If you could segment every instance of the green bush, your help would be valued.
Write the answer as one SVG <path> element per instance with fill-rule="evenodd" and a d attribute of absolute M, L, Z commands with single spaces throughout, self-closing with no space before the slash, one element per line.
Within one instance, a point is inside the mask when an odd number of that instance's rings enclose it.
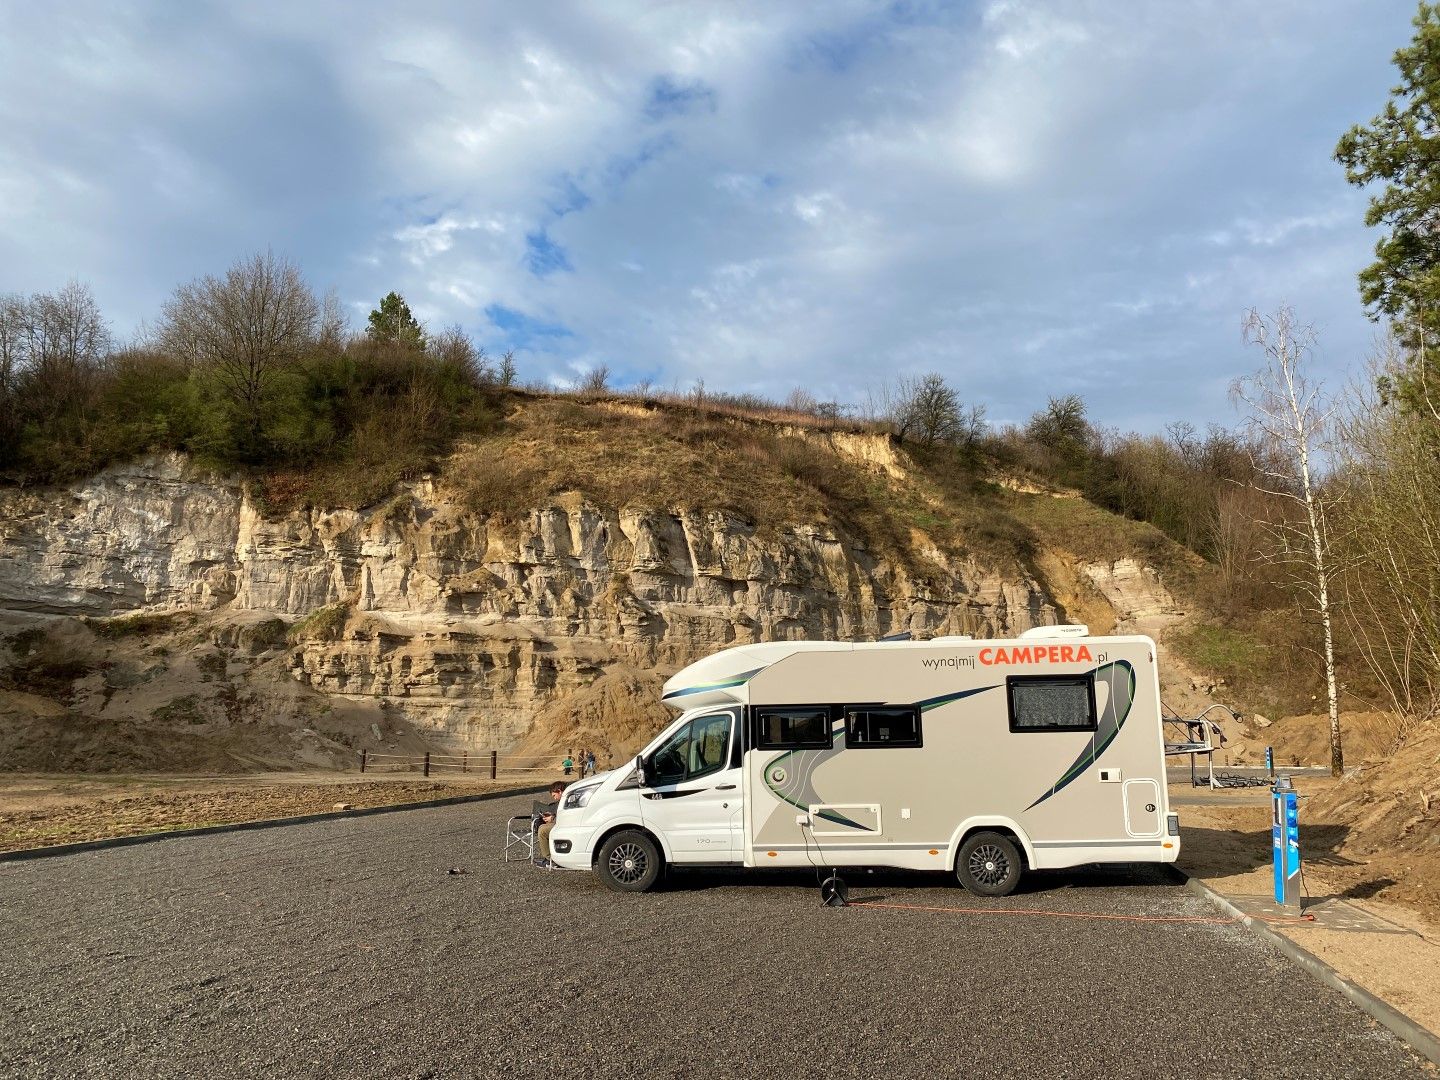
<path fill-rule="evenodd" d="M 261 651 L 280 647 L 286 644 L 289 628 L 288 624 L 280 618 L 270 618 L 248 628 L 242 635 L 242 641 L 254 649 Z"/>
<path fill-rule="evenodd" d="M 176 612 L 146 613 L 103 619 L 87 619 L 86 624 L 93 634 L 108 640 L 115 640 L 131 637 L 148 637 L 171 632 L 180 628 L 190 620 L 188 614 Z"/>
<path fill-rule="evenodd" d="M 287 637 L 291 643 L 314 641 L 332 642 L 340 640 L 351 610 L 350 605 L 346 603 L 337 603 L 320 608 L 290 628 Z"/>
<path fill-rule="evenodd" d="M 158 722 L 174 724 L 185 723 L 196 725 L 206 723 L 199 702 L 195 695 L 185 695 L 172 700 L 152 713 L 152 719 Z"/>
<path fill-rule="evenodd" d="M 64 482 L 90 474 L 108 464 L 151 451 L 180 450 L 222 470 L 250 470 L 262 476 L 290 471 L 302 473 L 307 481 L 295 487 L 293 500 L 275 505 L 286 510 L 296 501 L 358 507 L 384 497 L 399 480 L 411 479 L 434 465 L 460 435 L 487 435 L 500 427 L 504 392 L 490 382 L 483 356 L 458 339 L 447 338 L 445 347 L 429 351 L 359 339 L 344 344 L 316 343 L 307 355 L 270 373 L 258 409 L 258 432 L 213 371 L 154 351 L 134 350 L 117 354 L 88 375 L 83 394 L 72 395 L 63 410 L 50 406 L 40 387 L 7 403 L 9 452 L 0 465 L 0 481 L 25 484 Z"/>

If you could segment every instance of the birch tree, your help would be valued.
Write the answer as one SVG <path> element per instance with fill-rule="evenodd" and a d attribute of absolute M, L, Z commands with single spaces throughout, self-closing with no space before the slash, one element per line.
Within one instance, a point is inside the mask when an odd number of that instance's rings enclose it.
<path fill-rule="evenodd" d="M 1320 451 L 1333 416 L 1333 406 L 1323 397 L 1321 385 L 1311 380 L 1307 370 L 1316 343 L 1313 327 L 1297 324 L 1292 310 L 1283 306 L 1270 316 L 1252 309 L 1245 315 L 1242 332 L 1246 343 L 1256 346 L 1264 356 L 1263 367 L 1232 384 L 1232 394 L 1245 413 L 1246 424 L 1269 452 L 1256 459 L 1252 486 L 1276 499 L 1288 502 L 1296 511 L 1265 522 L 1272 541 L 1270 558 L 1298 569 L 1293 582 L 1310 611 L 1317 615 L 1322 629 L 1323 660 L 1327 687 L 1332 775 L 1340 776 L 1344 768 L 1334 647 L 1331 588 L 1336 571 L 1327 512 L 1329 503 L 1319 486 Z"/>

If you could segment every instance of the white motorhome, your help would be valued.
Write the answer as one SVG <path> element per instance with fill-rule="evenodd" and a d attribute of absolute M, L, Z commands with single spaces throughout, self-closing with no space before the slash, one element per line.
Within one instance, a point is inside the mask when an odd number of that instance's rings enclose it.
<path fill-rule="evenodd" d="M 683 711 L 631 764 L 567 789 L 550 839 L 554 862 L 565 869 L 594 869 L 612 889 L 641 892 L 654 886 L 668 866 L 885 867 L 953 872 L 972 893 L 999 896 L 1013 891 L 1023 871 L 1101 863 L 1170 863 L 1179 853 L 1178 817 L 1168 811 L 1155 643 L 1146 637 L 1091 637 L 1084 626 L 1039 627 L 1014 640 L 939 639 L 864 643 L 789 641 L 733 647 L 691 665 L 665 683 L 662 701 Z"/>

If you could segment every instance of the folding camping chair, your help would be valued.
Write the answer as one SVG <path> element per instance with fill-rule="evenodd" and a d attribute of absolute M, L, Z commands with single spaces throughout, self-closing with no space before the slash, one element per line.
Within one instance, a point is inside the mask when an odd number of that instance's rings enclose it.
<path fill-rule="evenodd" d="M 534 817 L 529 813 L 509 818 L 506 825 L 506 834 L 503 861 L 533 861 L 537 827 Z"/>

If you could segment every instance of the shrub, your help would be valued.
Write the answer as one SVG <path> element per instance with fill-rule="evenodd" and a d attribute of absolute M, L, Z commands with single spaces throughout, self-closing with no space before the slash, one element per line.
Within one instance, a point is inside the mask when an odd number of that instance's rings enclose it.
<path fill-rule="evenodd" d="M 290 628 L 287 635 L 290 643 L 313 642 L 332 642 L 340 640 L 349 617 L 351 609 L 350 604 L 342 602 L 320 608 Z"/>
<path fill-rule="evenodd" d="M 271 618 L 250 627 L 242 636 L 242 640 L 254 649 L 261 651 L 280 647 L 286 644 L 289 626 L 283 619 Z"/>
<path fill-rule="evenodd" d="M 158 722 L 175 724 L 186 723 L 193 725 L 204 724 L 205 720 L 198 699 L 195 695 L 185 695 L 172 700 L 152 713 L 152 719 Z"/>
<path fill-rule="evenodd" d="M 86 625 L 95 635 L 108 640 L 116 640 L 131 637 L 148 637 L 171 632 L 180 628 L 191 620 L 188 613 L 172 612 L 143 613 L 104 619 L 86 619 Z"/>
<path fill-rule="evenodd" d="M 68 644 L 58 643 L 46 638 L 33 645 L 21 659 L 0 676 L 0 687 L 47 697 L 67 704 L 73 693 L 73 684 L 96 669 L 96 664 L 88 658 L 75 652 Z"/>

